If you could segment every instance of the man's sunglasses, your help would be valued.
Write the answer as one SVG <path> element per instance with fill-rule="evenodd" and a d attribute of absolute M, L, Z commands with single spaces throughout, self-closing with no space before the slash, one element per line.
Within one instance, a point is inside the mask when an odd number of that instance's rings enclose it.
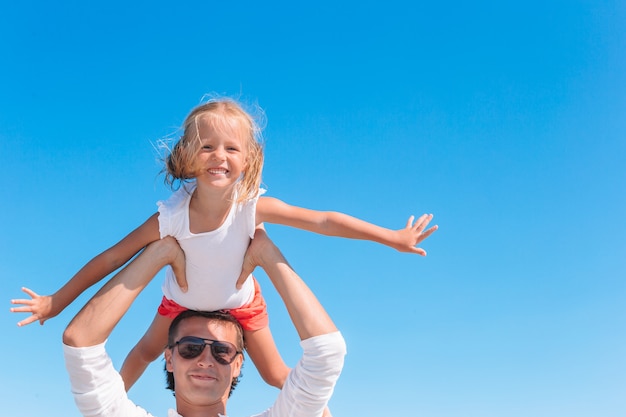
<path fill-rule="evenodd" d="M 223 365 L 227 365 L 233 362 L 237 355 L 241 353 L 234 345 L 228 342 L 201 338 L 193 336 L 186 336 L 175 342 L 174 346 L 170 346 L 170 348 L 178 347 L 178 351 L 180 356 L 185 359 L 192 359 L 198 357 L 203 351 L 206 346 L 210 346 L 210 350 L 212 355 L 217 362 Z"/>

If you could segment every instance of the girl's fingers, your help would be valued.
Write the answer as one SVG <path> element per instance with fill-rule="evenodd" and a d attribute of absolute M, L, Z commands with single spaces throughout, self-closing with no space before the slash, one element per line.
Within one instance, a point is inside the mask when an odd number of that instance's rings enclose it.
<path fill-rule="evenodd" d="M 28 305 L 32 305 L 33 301 L 34 300 L 28 299 L 13 299 L 12 301 L 11 299 L 11 304 L 19 304 Z"/>
<path fill-rule="evenodd" d="M 11 312 L 32 312 L 32 308 L 27 306 L 22 306 L 24 307 L 15 307 L 10 309 Z"/>
<path fill-rule="evenodd" d="M 39 295 L 33 291 L 28 288 L 24 287 L 22 287 L 22 291 L 24 292 L 33 298 L 35 298 L 39 297 Z"/>
<path fill-rule="evenodd" d="M 425 239 L 426 238 L 436 231 L 438 229 L 438 225 L 434 225 L 436 226 L 433 226 L 425 232 L 422 233 L 422 237 L 423 235 Z"/>
<path fill-rule="evenodd" d="M 17 323 L 17 326 L 20 327 L 30 324 L 38 319 L 37 318 L 37 317 L 33 315 L 31 315 L 31 316 Z"/>
<path fill-rule="evenodd" d="M 406 225 L 405 228 L 411 228 L 413 227 L 413 223 L 414 217 L 415 216 L 411 215 L 408 220 Z"/>
<path fill-rule="evenodd" d="M 428 223 L 432 220 L 433 216 L 432 214 L 423 214 L 418 220 L 416 223 L 417 228 L 418 227 L 425 228 Z"/>

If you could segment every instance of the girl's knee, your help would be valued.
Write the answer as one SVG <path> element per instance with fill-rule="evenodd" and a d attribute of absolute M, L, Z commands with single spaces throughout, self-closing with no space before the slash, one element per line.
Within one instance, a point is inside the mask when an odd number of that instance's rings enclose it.
<path fill-rule="evenodd" d="M 261 373 L 261 376 L 266 383 L 271 386 L 281 389 L 283 386 L 289 372 L 291 368 L 285 367 L 276 368 L 272 368 Z"/>
<path fill-rule="evenodd" d="M 152 362 L 160 357 L 164 350 L 165 349 L 160 349 L 156 348 L 152 345 L 147 343 L 142 343 L 140 342 L 134 347 L 132 352 L 139 358 L 145 362 Z"/>

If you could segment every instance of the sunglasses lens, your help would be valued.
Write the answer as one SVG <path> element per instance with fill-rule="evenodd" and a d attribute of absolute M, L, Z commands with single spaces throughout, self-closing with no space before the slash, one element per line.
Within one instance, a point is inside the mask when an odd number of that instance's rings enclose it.
<path fill-rule="evenodd" d="M 213 357 L 218 363 L 225 365 L 231 364 L 239 352 L 237 350 L 235 346 L 230 343 L 198 338 L 191 336 L 187 336 L 176 342 L 180 356 L 185 359 L 192 359 L 198 357 L 203 351 L 206 345 L 210 346 L 210 350 Z"/>
<path fill-rule="evenodd" d="M 234 359 L 237 353 L 236 348 L 229 344 L 222 342 L 213 342 L 211 345 L 211 351 L 214 358 L 220 363 L 225 365 L 231 363 Z"/>
<path fill-rule="evenodd" d="M 204 349 L 204 343 L 185 342 L 178 344 L 178 349 L 180 356 L 186 359 L 191 359 L 196 357 L 200 355 Z"/>

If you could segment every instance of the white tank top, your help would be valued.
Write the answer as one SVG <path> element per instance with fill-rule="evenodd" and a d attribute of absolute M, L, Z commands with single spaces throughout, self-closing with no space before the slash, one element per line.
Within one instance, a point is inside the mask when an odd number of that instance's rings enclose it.
<path fill-rule="evenodd" d="M 158 218 L 161 238 L 170 235 L 177 239 L 186 256 L 186 275 L 188 283 L 188 291 L 184 294 L 177 285 L 172 269 L 168 267 L 162 289 L 165 297 L 189 309 L 209 311 L 242 307 L 252 301 L 254 294 L 253 280 L 248 279 L 240 290 L 236 289 L 235 285 L 241 271 L 244 255 L 251 239 L 254 235 L 256 206 L 259 197 L 242 204 L 233 204 L 229 213 L 223 224 L 213 231 L 195 234 L 189 231 L 189 203 L 196 184 L 192 182 L 186 184 L 164 201 L 157 202 L 159 216 Z M 261 189 L 258 196 L 266 191 Z"/>

